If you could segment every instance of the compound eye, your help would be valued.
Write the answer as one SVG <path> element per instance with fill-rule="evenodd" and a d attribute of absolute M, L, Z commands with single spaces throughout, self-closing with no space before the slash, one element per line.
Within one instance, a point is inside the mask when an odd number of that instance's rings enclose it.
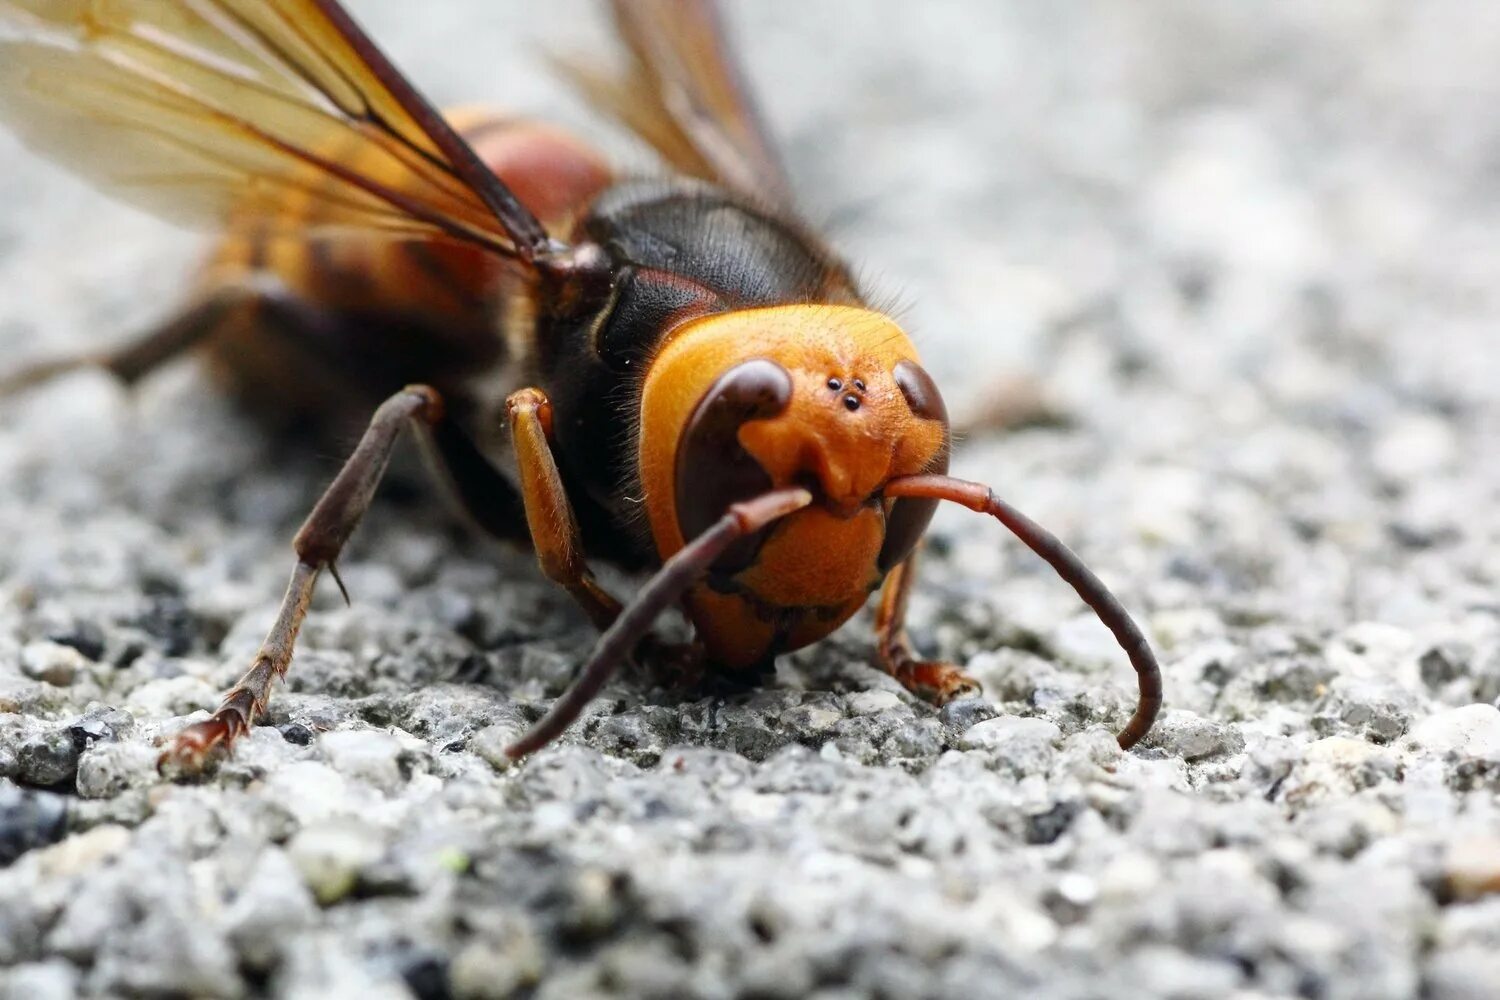
<path fill-rule="evenodd" d="M 893 371 L 894 379 L 913 414 L 919 418 L 942 421 L 946 425 L 948 421 L 948 415 L 942 395 L 928 373 L 919 365 L 907 359 L 897 363 Z"/>
<path fill-rule="evenodd" d="M 878 567 L 884 574 L 909 556 L 925 531 L 936 509 L 938 501 L 922 498 L 899 498 L 892 504 L 887 516 L 885 538 L 878 560 Z M 945 438 L 943 447 L 923 471 L 930 474 L 947 474 L 949 451 L 947 437 L 948 417 L 945 403 L 936 385 L 925 370 L 914 362 L 903 360 L 896 365 L 893 372 L 896 383 L 914 416 L 923 419 L 940 421 L 944 428 Z"/>
<path fill-rule="evenodd" d="M 753 359 L 733 367 L 714 383 L 691 414 L 678 447 L 675 472 L 676 510 L 684 541 L 691 541 L 720 519 L 731 504 L 765 493 L 774 487 L 770 476 L 739 442 L 739 430 L 746 422 L 778 416 L 788 408 L 793 390 L 793 380 L 785 368 L 766 359 Z M 765 532 L 745 538 L 726 551 L 714 565 L 714 571 L 733 574 L 750 565 L 764 540 Z"/>

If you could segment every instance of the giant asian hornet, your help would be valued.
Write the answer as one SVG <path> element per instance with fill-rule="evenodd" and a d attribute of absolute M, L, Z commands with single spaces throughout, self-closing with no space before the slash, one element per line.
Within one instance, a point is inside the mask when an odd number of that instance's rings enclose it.
<path fill-rule="evenodd" d="M 335 568 L 404 431 L 415 431 L 462 507 L 490 534 L 534 548 L 544 575 L 564 586 L 603 634 L 574 684 L 507 753 L 520 758 L 560 735 L 621 662 L 646 646 L 654 618 L 679 603 L 694 628 L 700 663 L 715 670 L 751 673 L 839 628 L 879 589 L 877 657 L 906 688 L 938 704 L 979 689 L 957 666 L 919 659 L 902 627 L 919 541 L 941 499 L 993 515 L 1054 567 L 1115 634 L 1139 676 L 1139 704 L 1118 740 L 1129 748 L 1150 729 L 1162 700 L 1158 667 L 1142 633 L 1100 581 L 1063 545 L 984 486 L 947 477 L 951 433 L 943 399 L 900 325 L 869 305 L 846 266 L 798 219 L 789 181 L 733 62 L 711 0 L 613 0 L 613 15 L 630 62 L 623 76 L 575 67 L 583 91 L 648 142 L 677 173 L 670 181 L 623 176 L 574 135 L 540 122 L 480 113 L 440 114 L 335 0 L 0 0 L 0 114 L 30 146 L 111 192 L 172 219 L 222 229 L 195 296 L 173 319 L 117 350 L 35 364 L 0 382 L 0 393 L 82 366 L 99 366 L 130 384 L 187 348 L 202 347 L 239 391 L 282 409 L 372 414 L 363 436 L 294 539 L 296 562 L 280 613 L 248 671 L 209 719 L 188 726 L 164 749 L 163 762 L 195 766 L 253 726 L 287 667 L 317 579 Z M 654 573 L 627 605 L 595 581 L 591 559 Z"/>

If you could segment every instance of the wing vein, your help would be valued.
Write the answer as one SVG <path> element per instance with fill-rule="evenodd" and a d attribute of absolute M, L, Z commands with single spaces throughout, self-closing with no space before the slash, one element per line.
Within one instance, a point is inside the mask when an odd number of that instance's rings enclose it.
<path fill-rule="evenodd" d="M 103 188 L 172 220 L 235 226 L 248 222 L 309 238 L 332 227 L 455 239 L 528 262 L 561 246 L 334 0 L 0 0 L 0 115 L 35 151 L 60 161 Z"/>

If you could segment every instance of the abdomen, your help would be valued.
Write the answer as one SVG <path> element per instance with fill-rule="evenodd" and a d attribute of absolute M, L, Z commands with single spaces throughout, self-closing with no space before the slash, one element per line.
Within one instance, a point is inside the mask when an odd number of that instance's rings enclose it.
<path fill-rule="evenodd" d="M 292 235 L 303 207 L 289 202 L 277 218 L 248 219 L 228 231 L 210 257 L 203 279 L 208 289 L 255 275 L 273 276 L 291 300 L 290 315 L 262 315 L 223 331 L 210 347 L 215 367 L 240 394 L 252 399 L 272 398 L 279 409 L 304 417 L 332 407 L 366 408 L 408 383 L 427 382 L 450 395 L 463 396 L 472 379 L 524 365 L 531 352 L 530 286 L 525 273 L 504 259 L 476 248 L 440 239 L 386 239 L 362 233 Z M 612 179 L 603 158 L 572 135 L 551 126 L 461 109 L 447 116 L 483 159 L 552 232 L 567 232 L 578 212 Z"/>

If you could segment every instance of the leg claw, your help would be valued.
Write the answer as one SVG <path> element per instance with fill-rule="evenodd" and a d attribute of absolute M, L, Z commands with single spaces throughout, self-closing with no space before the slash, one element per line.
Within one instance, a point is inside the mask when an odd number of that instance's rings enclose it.
<path fill-rule="evenodd" d="M 979 694 L 982 689 L 980 683 L 953 664 L 930 661 L 907 661 L 899 664 L 893 672 L 898 681 L 915 695 L 935 705 L 940 707 L 954 700 Z"/>
<path fill-rule="evenodd" d="M 158 771 L 162 773 L 196 774 L 202 771 L 216 750 L 222 746 L 226 751 L 233 741 L 245 731 L 244 719 L 234 710 L 222 710 L 207 720 L 190 725 L 178 733 L 164 748 L 157 761 Z"/>

